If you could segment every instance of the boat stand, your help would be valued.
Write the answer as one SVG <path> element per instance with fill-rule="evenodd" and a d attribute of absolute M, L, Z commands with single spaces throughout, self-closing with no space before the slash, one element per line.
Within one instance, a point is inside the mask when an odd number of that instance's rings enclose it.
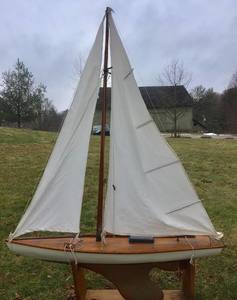
<path fill-rule="evenodd" d="M 190 263 L 188 259 L 184 261 L 166 262 L 159 263 L 145 264 L 116 265 L 106 264 L 72 264 L 72 270 L 75 288 L 76 300 L 182 300 L 194 300 L 195 265 Z M 167 271 L 180 271 L 182 275 L 182 290 L 161 290 L 158 284 L 150 280 L 149 272 L 154 268 L 158 268 Z M 112 282 L 117 289 L 109 290 L 87 290 L 84 274 L 85 269 L 95 272 L 102 275 L 111 282 Z"/>

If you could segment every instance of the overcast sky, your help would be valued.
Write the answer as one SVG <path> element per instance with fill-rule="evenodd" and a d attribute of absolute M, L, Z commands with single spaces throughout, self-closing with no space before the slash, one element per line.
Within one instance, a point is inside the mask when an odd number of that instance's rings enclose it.
<path fill-rule="evenodd" d="M 186 69 L 192 73 L 192 81 L 189 88 L 202 84 L 206 87 L 211 87 L 220 92 L 227 87 L 232 74 L 237 70 L 237 0 L 141 0 L 120 1 L 88 0 L 0 0 L 1 7 L 0 12 L 0 73 L 13 67 L 18 57 L 22 60 L 33 74 L 38 83 L 42 82 L 47 86 L 48 96 L 59 110 L 67 108 L 71 102 L 76 80 L 75 75 L 75 68 L 80 56 L 86 59 L 106 6 L 111 6 L 115 11 L 114 18 L 133 67 L 139 85 L 158 85 L 156 78 L 165 66 L 175 59 L 182 61 Z"/>

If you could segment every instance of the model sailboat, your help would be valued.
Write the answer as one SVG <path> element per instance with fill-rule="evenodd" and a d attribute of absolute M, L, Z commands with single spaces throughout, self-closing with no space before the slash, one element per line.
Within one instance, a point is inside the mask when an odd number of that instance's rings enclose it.
<path fill-rule="evenodd" d="M 175 261 L 217 254 L 221 252 L 223 245 L 206 212 L 187 176 L 179 159 L 164 140 L 147 110 L 136 83 L 128 58 L 117 31 L 111 13 L 111 9 L 107 9 L 105 17 L 100 26 L 75 93 L 72 104 L 32 201 L 19 223 L 14 233 L 11 234 L 7 243 L 10 250 L 19 254 L 52 261 L 105 264 L 135 264 L 165 261 Z M 102 127 L 100 159 L 100 171 L 97 224 L 97 233 L 89 236 L 80 236 L 80 218 L 91 128 L 102 77 L 103 81 Z M 111 125 L 109 172 L 106 196 L 104 202 L 104 148 L 108 73 L 111 73 Z M 21 236 L 36 231 L 46 231 L 70 233 L 70 236 L 27 238 Z M 153 243 L 129 243 L 130 236 L 154 237 Z M 111 66 L 108 67 L 109 52 L 111 56 Z M 100 71 L 103 62 L 103 72 Z"/>

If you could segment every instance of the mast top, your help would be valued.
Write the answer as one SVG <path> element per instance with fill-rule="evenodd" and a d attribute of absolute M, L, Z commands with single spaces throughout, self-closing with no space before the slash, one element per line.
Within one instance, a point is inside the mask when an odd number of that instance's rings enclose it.
<path fill-rule="evenodd" d="M 113 10 L 111 7 L 106 7 L 106 9 L 105 13 L 108 14 L 114 11 Z"/>

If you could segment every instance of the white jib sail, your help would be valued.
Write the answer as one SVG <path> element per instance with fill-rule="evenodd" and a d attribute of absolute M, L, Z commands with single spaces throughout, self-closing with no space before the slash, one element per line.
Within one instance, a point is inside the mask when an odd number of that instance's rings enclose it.
<path fill-rule="evenodd" d="M 111 60 L 112 66 L 112 97 L 110 155 L 110 162 L 108 184 L 104 216 L 104 231 L 121 235 L 145 235 L 162 236 L 185 235 L 207 235 L 218 236 L 204 208 L 186 174 L 179 159 L 164 140 L 147 110 L 136 83 L 131 66 L 116 29 L 112 17 L 110 17 Z"/>
<path fill-rule="evenodd" d="M 103 21 L 98 31 L 95 41 L 88 58 L 75 93 L 73 101 L 45 170 L 31 203 L 22 218 L 11 238 L 33 231 L 45 231 L 68 232 L 79 233 L 79 228 L 85 175 L 88 152 L 89 142 L 93 119 L 100 83 L 100 77 L 102 58 L 103 32 Z"/>

